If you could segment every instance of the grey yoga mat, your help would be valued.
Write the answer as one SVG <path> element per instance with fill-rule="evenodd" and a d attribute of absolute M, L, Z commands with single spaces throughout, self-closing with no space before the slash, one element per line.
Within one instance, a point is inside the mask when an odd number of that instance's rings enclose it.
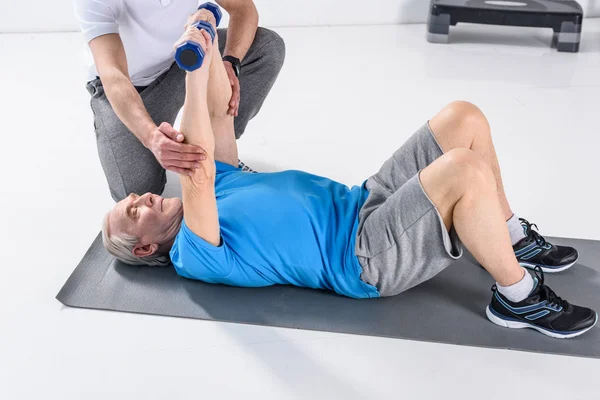
<path fill-rule="evenodd" d="M 516 330 L 498 327 L 487 320 L 484 310 L 491 298 L 492 278 L 468 255 L 433 279 L 396 297 L 362 300 L 345 298 L 329 292 L 285 286 L 276 286 L 264 288 L 239 288 L 207 284 L 178 277 L 172 267 L 132 267 L 117 261 L 105 251 L 99 235 L 57 296 L 58 300 L 67 306 L 251 324 L 407 339 L 465 345 L 600 358 L 600 325 L 583 335 L 572 339 L 552 339 L 530 329 Z M 576 246 L 580 253 L 580 261 L 569 270 L 554 275 L 546 274 L 546 282 L 561 296 L 573 302 L 600 310 L 600 242 L 594 241 L 553 238 L 554 243 Z"/>

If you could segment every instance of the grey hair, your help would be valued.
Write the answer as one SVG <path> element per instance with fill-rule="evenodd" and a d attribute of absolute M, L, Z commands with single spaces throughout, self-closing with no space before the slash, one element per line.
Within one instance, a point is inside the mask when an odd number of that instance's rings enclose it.
<path fill-rule="evenodd" d="M 157 252 L 151 255 L 143 257 L 138 257 L 133 254 L 133 249 L 136 244 L 138 244 L 139 240 L 136 236 L 123 232 L 109 235 L 109 218 L 110 212 L 104 218 L 102 228 L 102 234 L 103 244 L 107 251 L 118 259 L 127 264 L 141 266 L 145 265 L 156 266 L 168 266 L 171 262 L 168 254 Z"/>

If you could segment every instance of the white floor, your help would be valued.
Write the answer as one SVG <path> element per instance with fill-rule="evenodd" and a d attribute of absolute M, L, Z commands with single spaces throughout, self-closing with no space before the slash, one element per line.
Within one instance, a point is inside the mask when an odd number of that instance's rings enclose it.
<path fill-rule="evenodd" d="M 383 399 L 414 398 L 503 399 L 507 393 L 516 400 L 542 395 L 547 399 L 585 399 L 598 398 L 600 361 L 595 360 L 377 338 L 64 308 L 54 298 L 99 231 L 101 217 L 112 204 L 96 152 L 89 101 L 78 56 L 82 41 L 77 33 L 0 35 L 1 182 L 0 193 L 2 259 L 0 285 L 0 399 L 217 399 L 242 398 L 279 399 Z M 260 170 L 303 169 L 355 185 L 371 174 L 425 120 L 452 99 L 466 99 L 480 105 L 491 121 L 507 190 L 516 211 L 539 225 L 543 234 L 600 240 L 598 130 L 600 103 L 600 20 L 586 20 L 581 51 L 577 54 L 558 53 L 549 47 L 550 31 L 477 27 L 457 27 L 450 45 L 427 44 L 423 25 L 400 26 L 278 29 L 288 45 L 286 64 L 268 100 L 239 143 L 242 160 Z M 177 187 L 170 184 L 169 193 L 177 193 Z"/>

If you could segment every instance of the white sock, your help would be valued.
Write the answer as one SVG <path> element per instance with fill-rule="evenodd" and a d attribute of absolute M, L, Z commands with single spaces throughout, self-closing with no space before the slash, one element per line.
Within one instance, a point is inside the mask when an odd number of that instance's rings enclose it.
<path fill-rule="evenodd" d="M 526 237 L 521 224 L 517 215 L 513 213 L 513 216 L 507 221 L 507 225 L 509 230 L 512 245 L 514 245 L 522 239 Z"/>
<path fill-rule="evenodd" d="M 530 274 L 526 270 L 524 276 L 520 281 L 509 286 L 501 286 L 500 284 L 496 283 L 498 291 L 504 296 L 513 302 L 519 302 L 527 298 L 534 288 L 534 281 Z"/>

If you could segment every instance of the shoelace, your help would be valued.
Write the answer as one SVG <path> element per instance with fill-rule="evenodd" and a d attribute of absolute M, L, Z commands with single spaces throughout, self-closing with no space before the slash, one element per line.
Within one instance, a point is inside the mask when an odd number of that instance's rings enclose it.
<path fill-rule="evenodd" d="M 541 292 L 541 298 L 543 298 L 547 301 L 549 305 L 556 305 L 563 308 L 563 309 L 567 309 L 569 305 L 568 301 L 563 299 L 554 292 L 554 291 L 544 284 L 544 273 L 540 266 L 537 266 L 533 268 L 534 274 L 538 280 L 538 291 Z M 493 293 L 498 290 L 497 285 L 494 283 L 491 289 Z"/>
<path fill-rule="evenodd" d="M 539 282 L 539 291 L 543 293 L 542 298 L 545 298 L 550 305 L 556 305 L 564 309 L 568 308 L 569 304 L 568 302 L 557 295 L 554 291 L 544 284 L 544 275 L 543 271 L 539 265 L 534 268 L 534 273 L 537 278 Z"/>
<path fill-rule="evenodd" d="M 527 237 L 536 241 L 536 242 L 539 246 L 543 246 L 547 243 L 544 237 L 537 232 L 538 227 L 535 223 L 531 223 L 525 219 L 521 218 L 518 219 L 520 220 L 521 224 L 526 226 L 527 236 Z M 534 226 L 536 230 L 533 230 Z"/>

